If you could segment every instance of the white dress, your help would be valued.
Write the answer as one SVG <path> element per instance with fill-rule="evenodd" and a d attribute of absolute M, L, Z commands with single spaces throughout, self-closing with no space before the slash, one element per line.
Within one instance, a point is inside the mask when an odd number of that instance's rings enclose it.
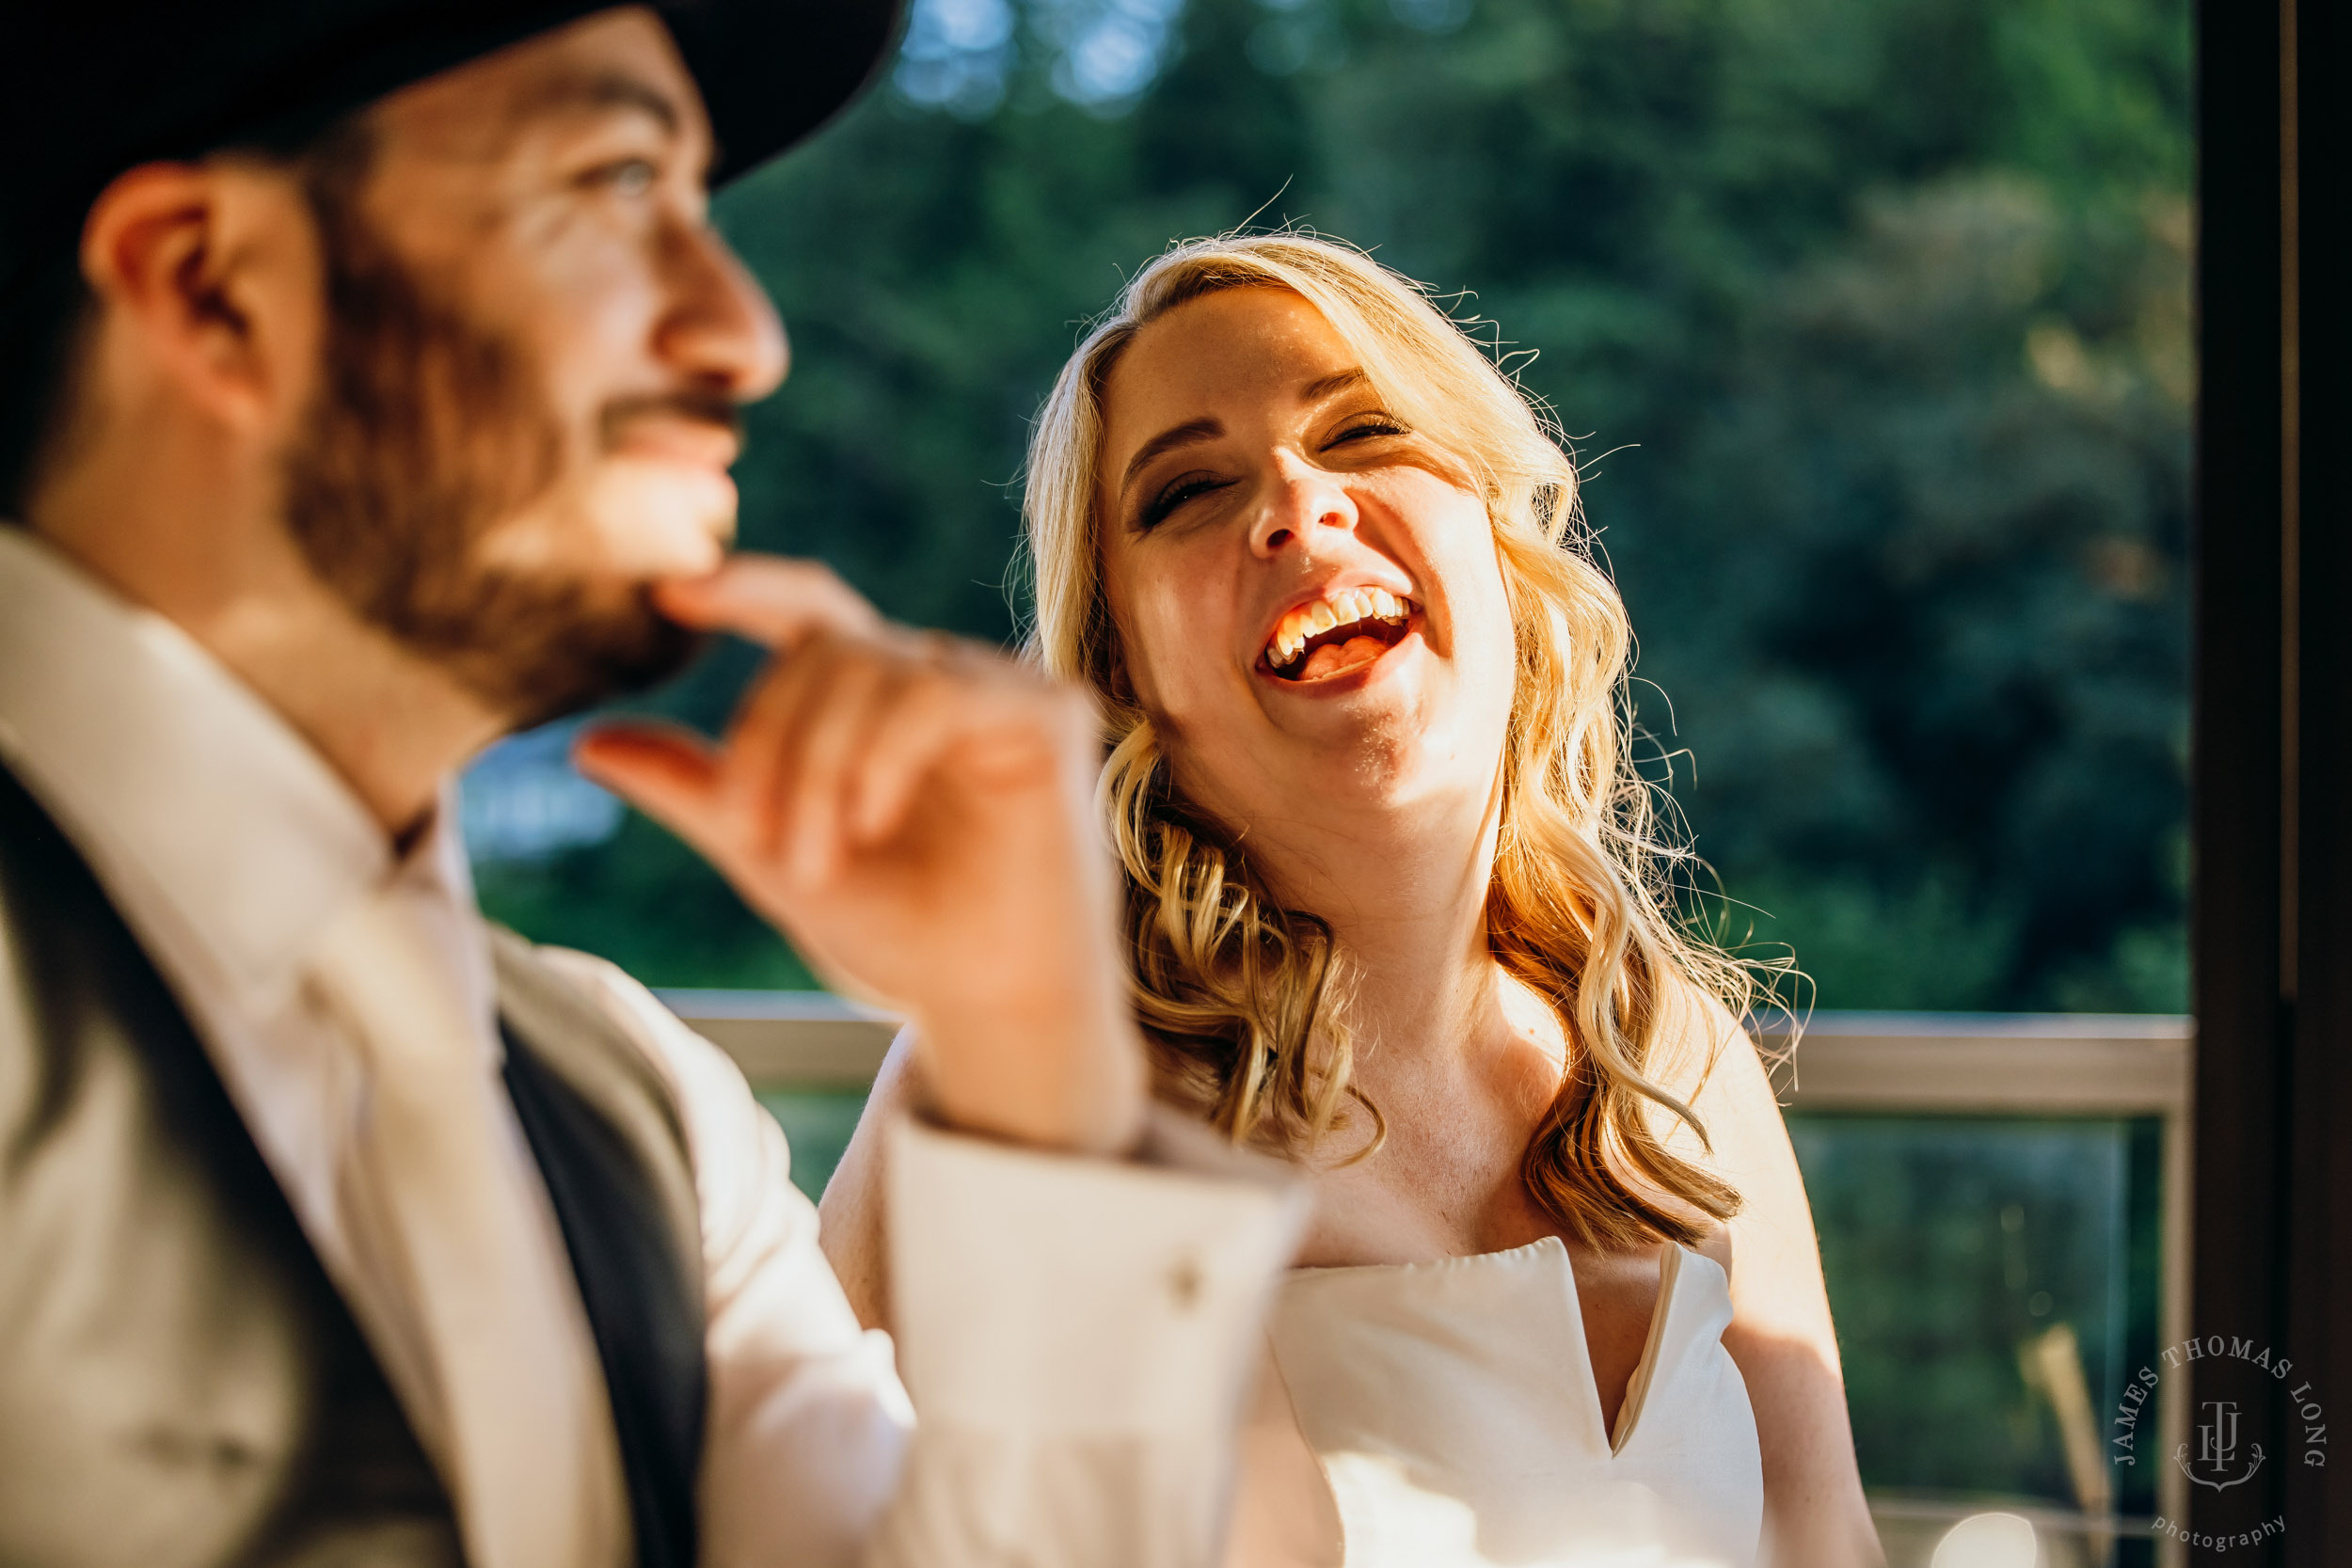
<path fill-rule="evenodd" d="M 1664 1249 L 1659 1304 L 1613 1437 L 1604 1428 L 1569 1257 L 1560 1240 L 1548 1238 L 1514 1250 L 1422 1263 L 1295 1270 L 1281 1288 L 1272 1320 L 1272 1346 L 1304 1436 L 1325 1470 L 1343 1529 L 1346 1568 L 1481 1568 L 1501 1564 L 1595 1568 L 1753 1568 L 1763 1509 L 1760 1454 L 1746 1387 L 1720 1338 L 1732 1314 L 1724 1271 L 1710 1259 L 1675 1245 Z"/>

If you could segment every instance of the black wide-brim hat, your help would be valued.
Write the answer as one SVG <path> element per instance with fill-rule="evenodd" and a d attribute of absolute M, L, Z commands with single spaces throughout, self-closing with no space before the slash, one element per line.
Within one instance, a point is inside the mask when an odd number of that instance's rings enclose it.
<path fill-rule="evenodd" d="M 0 182 L 0 299 L 14 292 L 30 269 L 75 244 L 90 202 L 120 172 L 151 160 L 190 158 L 234 144 L 294 145 L 349 111 L 419 80 L 612 5 L 481 0 L 8 0 L 0 29 L 0 116 L 13 167 Z M 647 7 L 668 25 L 704 97 L 719 146 L 715 182 L 742 173 L 807 135 L 857 95 L 877 71 L 895 40 L 901 0 L 652 0 Z"/>

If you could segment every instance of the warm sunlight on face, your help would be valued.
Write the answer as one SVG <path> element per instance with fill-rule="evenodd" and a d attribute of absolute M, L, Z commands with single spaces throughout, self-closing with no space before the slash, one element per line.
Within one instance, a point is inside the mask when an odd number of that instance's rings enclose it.
<path fill-rule="evenodd" d="M 562 450 L 549 458 L 552 483 L 481 539 L 483 565 L 508 573 L 603 575 L 628 581 L 710 570 L 734 529 L 732 405 L 772 389 L 783 372 L 783 338 L 771 306 L 706 222 L 711 137 L 697 90 L 662 24 L 648 9 L 611 10 L 394 95 L 377 112 L 382 150 L 370 202 L 401 262 L 432 280 L 474 330 L 509 345 Z"/>
<path fill-rule="evenodd" d="M 661 678 L 691 653 L 692 640 L 653 608 L 650 585 L 716 568 L 736 527 L 737 406 L 773 388 L 785 370 L 784 338 L 771 308 L 707 221 L 711 135 L 695 86 L 661 22 L 648 10 L 606 11 L 398 92 L 369 112 L 357 137 L 365 176 L 321 182 L 314 200 L 329 266 L 328 376 L 287 463 L 287 520 L 313 570 L 375 624 L 442 664 L 510 722 L 532 723 Z"/>
<path fill-rule="evenodd" d="M 1104 575 L 1129 683 L 1160 733 L 1180 783 L 1198 802 L 1240 827 L 1311 806 L 1406 806 L 1434 795 L 1491 790 L 1514 694 L 1514 636 L 1490 525 L 1482 499 L 1456 482 L 1440 449 L 1385 410 L 1344 341 L 1307 301 L 1284 289 L 1229 289 L 1185 304 L 1139 331 L 1107 378 L 1099 499 Z"/>

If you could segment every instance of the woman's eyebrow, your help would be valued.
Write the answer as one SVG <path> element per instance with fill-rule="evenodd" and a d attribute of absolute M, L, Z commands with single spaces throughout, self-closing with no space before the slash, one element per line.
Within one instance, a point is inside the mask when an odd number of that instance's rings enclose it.
<path fill-rule="evenodd" d="M 1212 418 L 1202 418 L 1170 428 L 1145 443 L 1131 459 L 1121 477 L 1119 492 L 1122 495 L 1132 486 L 1141 471 L 1153 460 L 1168 451 L 1220 436 L 1223 433 L 1222 423 Z"/>
<path fill-rule="evenodd" d="M 1339 392 L 1368 385 L 1371 377 L 1359 367 L 1351 367 L 1311 381 L 1300 391 L 1301 404 L 1311 404 Z"/>

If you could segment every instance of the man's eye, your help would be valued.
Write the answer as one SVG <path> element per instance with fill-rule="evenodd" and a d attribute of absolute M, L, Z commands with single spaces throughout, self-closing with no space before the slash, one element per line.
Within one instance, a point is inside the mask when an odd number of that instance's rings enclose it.
<path fill-rule="evenodd" d="M 632 198 L 644 195 L 652 189 L 660 172 L 651 161 L 644 158 L 630 157 L 601 166 L 589 174 L 589 182 L 604 187 L 621 196 Z"/>

